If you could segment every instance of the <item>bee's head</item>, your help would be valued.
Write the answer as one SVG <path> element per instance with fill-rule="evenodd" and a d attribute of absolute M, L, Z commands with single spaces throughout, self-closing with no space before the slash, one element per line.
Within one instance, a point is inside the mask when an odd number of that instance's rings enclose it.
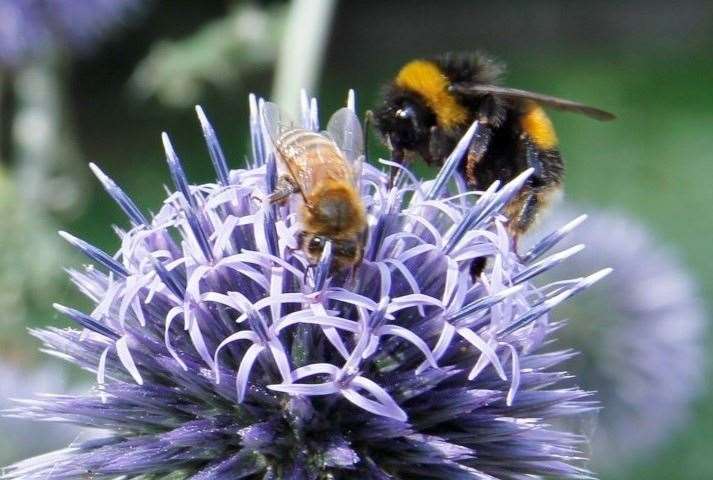
<path fill-rule="evenodd" d="M 308 196 L 309 203 L 302 206 L 300 213 L 300 221 L 304 229 L 298 240 L 301 248 L 311 264 L 317 263 L 321 257 L 326 242 L 331 241 L 335 267 L 340 268 L 354 265 L 360 262 L 363 254 L 363 237 L 367 226 L 366 215 L 362 201 L 358 193 L 352 186 L 341 181 L 331 181 L 322 182 Z"/>
<path fill-rule="evenodd" d="M 350 235 L 343 238 L 332 238 L 328 236 L 306 231 L 301 233 L 298 239 L 301 248 L 311 265 L 318 264 L 325 246 L 328 241 L 332 241 L 333 266 L 337 269 L 341 269 L 359 264 L 363 258 L 364 240 L 364 233 Z"/>
<path fill-rule="evenodd" d="M 385 141 L 393 149 L 416 151 L 422 150 L 428 145 L 431 127 L 436 124 L 435 114 L 428 108 L 425 102 L 416 95 L 401 89 L 395 88 L 388 92 L 382 105 L 376 110 L 374 115 L 377 128 Z"/>

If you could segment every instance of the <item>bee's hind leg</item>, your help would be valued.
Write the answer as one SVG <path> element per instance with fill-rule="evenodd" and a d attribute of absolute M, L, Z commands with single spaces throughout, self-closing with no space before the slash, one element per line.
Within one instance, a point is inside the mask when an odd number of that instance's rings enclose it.
<path fill-rule="evenodd" d="M 271 204 L 284 204 L 289 197 L 291 195 L 300 191 L 299 187 L 289 175 L 281 175 L 278 179 L 275 189 L 267 198 L 267 201 Z"/>
<path fill-rule="evenodd" d="M 510 236 L 510 246 L 511 250 L 520 261 L 522 258 L 519 252 L 519 241 L 521 237 L 529 228 L 535 220 L 538 208 L 540 204 L 539 192 L 528 191 L 523 193 L 518 197 L 507 207 L 506 215 L 509 219 L 507 226 Z M 479 257 L 472 260 L 469 269 L 470 275 L 473 282 L 476 284 L 480 276 L 487 266 L 488 261 L 488 257 Z"/>
<path fill-rule="evenodd" d="M 540 202 L 539 193 L 532 191 L 527 191 L 522 193 L 520 198 L 516 202 L 520 207 L 510 219 L 509 230 L 511 233 L 511 247 L 513 252 L 520 258 L 518 247 L 519 240 L 522 234 L 526 232 L 533 223 L 534 223 Z"/>

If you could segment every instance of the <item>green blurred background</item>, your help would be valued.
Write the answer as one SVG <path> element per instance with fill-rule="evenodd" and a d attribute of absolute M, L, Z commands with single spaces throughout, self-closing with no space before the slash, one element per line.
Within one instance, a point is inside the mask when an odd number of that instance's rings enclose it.
<path fill-rule="evenodd" d="M 578 100 L 615 112 L 620 118 L 614 123 L 600 123 L 574 115 L 552 112 L 568 167 L 565 193 L 569 199 L 626 211 L 639 218 L 669 244 L 676 247 L 700 284 L 700 294 L 710 312 L 713 275 L 710 246 L 713 227 L 711 178 L 713 174 L 713 2 L 616 1 L 574 2 L 565 0 L 544 2 L 426 1 L 393 2 L 369 1 L 336 3 L 315 91 L 322 112 L 332 111 L 344 101 L 347 88 L 356 88 L 361 110 L 375 105 L 381 85 L 408 59 L 453 50 L 483 49 L 509 63 L 506 84 Z M 188 99 L 200 102 L 218 132 L 232 167 L 241 166 L 247 153 L 247 93 L 270 96 L 276 58 L 290 6 L 280 2 L 241 3 L 222 0 L 167 0 L 150 2 L 90 55 L 62 60 L 61 90 L 67 108 L 63 117 L 75 129 L 79 162 L 95 161 L 144 207 L 155 212 L 165 195 L 162 185 L 168 181 L 159 135 L 167 130 L 193 182 L 213 180 L 196 116 Z M 713 479 L 713 390 L 710 385 L 695 406 L 694 420 L 657 450 L 607 477 L 614 479 Z M 46 215 L 52 230 L 63 228 L 112 252 L 118 244 L 110 224 L 126 225 L 119 210 L 82 168 L 81 199 L 68 211 Z M 249 48 L 230 48 L 230 39 L 215 26 L 237 10 L 249 7 L 265 14 L 267 34 L 259 56 Z M 35 344 L 26 334 L 24 326 L 3 317 L 0 357 L 7 361 L 39 362 Z M 4 77 L 2 121 L 4 169 L 18 168 L 9 120 L 19 109 L 10 72 Z M 158 43 L 174 46 L 175 65 L 196 65 L 192 72 L 169 66 L 166 82 L 147 87 L 152 70 L 137 71 L 147 60 L 161 55 Z M 65 322 L 49 309 L 49 300 L 31 301 L 24 322 L 35 326 Z M 61 276 L 54 280 L 55 296 L 68 304 L 87 305 Z M 171 93 L 168 81 L 183 74 L 187 79 L 182 91 Z M 68 255 L 66 262 L 75 265 L 81 261 Z M 211 58 L 224 49 L 225 57 Z"/>

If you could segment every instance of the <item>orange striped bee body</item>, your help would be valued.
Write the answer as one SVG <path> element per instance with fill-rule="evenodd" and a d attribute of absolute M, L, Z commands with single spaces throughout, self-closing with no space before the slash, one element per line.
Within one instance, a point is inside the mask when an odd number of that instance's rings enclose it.
<path fill-rule="evenodd" d="M 499 86 L 498 81 L 504 67 L 482 54 L 446 54 L 431 60 L 415 60 L 405 65 L 387 88 L 383 103 L 375 112 L 376 127 L 392 152 L 395 161 L 402 162 L 418 157 L 433 165 L 441 165 L 473 122 L 478 120 L 479 126 L 461 166 L 461 171 L 470 187 L 482 191 L 496 180 L 507 182 L 528 168 L 534 168 L 534 172 L 518 196 L 506 206 L 510 229 L 515 239 L 531 226 L 538 212 L 562 186 L 564 166 L 558 147 L 557 134 L 542 106 L 551 107 L 584 114 L 599 120 L 614 119 L 612 114 L 574 102 L 536 93 Z"/>
<path fill-rule="evenodd" d="M 354 267 L 362 261 L 367 226 L 366 213 L 359 191 L 359 180 L 362 157 L 363 139 L 359 121 L 351 110 L 344 108 L 334 114 L 328 125 L 328 131 L 319 133 L 299 128 L 281 125 L 273 120 L 272 133 L 278 158 L 279 177 L 275 191 L 268 197 L 271 202 L 282 203 L 295 194 L 299 194 L 301 201 L 298 208 L 298 218 L 302 230 L 298 237 L 299 245 L 311 265 L 319 261 L 327 241 L 332 242 L 332 250 L 337 268 Z"/>

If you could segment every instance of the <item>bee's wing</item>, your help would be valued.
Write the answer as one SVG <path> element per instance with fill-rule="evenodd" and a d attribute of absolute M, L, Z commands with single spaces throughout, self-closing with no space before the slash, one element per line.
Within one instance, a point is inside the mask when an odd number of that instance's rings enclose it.
<path fill-rule="evenodd" d="M 305 165 L 299 163 L 295 160 L 303 157 L 297 152 L 294 157 L 284 154 L 279 147 L 279 142 L 283 134 L 294 129 L 294 124 L 284 113 L 277 104 L 270 102 L 266 102 L 262 104 L 261 113 L 266 132 L 279 160 L 278 165 L 282 165 L 288 175 L 289 175 L 299 188 L 299 192 L 305 204 L 309 204 L 305 193 L 308 191 L 308 182 L 306 181 L 310 173 L 305 171 Z M 293 150 L 300 149 L 299 144 L 293 145 Z"/>
<path fill-rule="evenodd" d="M 293 122 L 284 113 L 277 104 L 270 102 L 263 102 L 261 110 L 262 119 L 269 137 L 273 144 L 277 142 L 281 134 L 293 128 Z"/>
<path fill-rule="evenodd" d="M 348 108 L 342 108 L 334 113 L 330 119 L 327 126 L 327 135 L 333 140 L 344 155 L 350 166 L 352 173 L 352 178 L 356 185 L 359 185 L 364 157 L 363 153 L 364 149 L 364 137 L 360 121 L 354 112 Z"/>
<path fill-rule="evenodd" d="M 502 97 L 518 99 L 529 99 L 546 106 L 563 110 L 582 114 L 601 121 L 608 121 L 617 118 L 614 114 L 603 110 L 576 102 L 548 95 L 512 88 L 492 85 L 476 84 L 454 84 L 449 88 L 453 91 L 465 95 L 477 95 L 490 94 Z"/>

